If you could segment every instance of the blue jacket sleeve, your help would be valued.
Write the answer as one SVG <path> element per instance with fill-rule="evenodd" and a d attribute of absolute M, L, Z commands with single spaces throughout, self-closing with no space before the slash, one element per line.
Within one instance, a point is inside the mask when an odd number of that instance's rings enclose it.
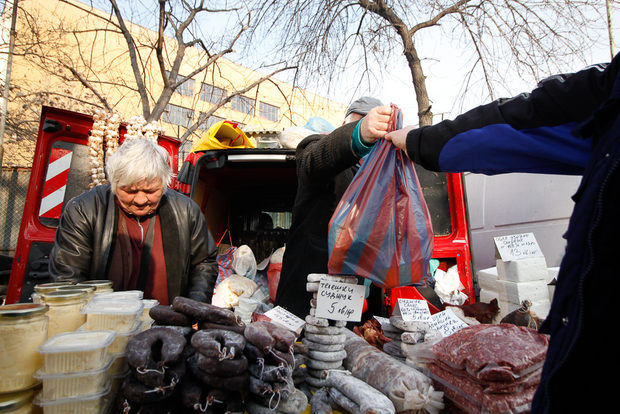
<path fill-rule="evenodd" d="M 609 96 L 618 71 L 619 59 L 617 55 L 610 64 L 593 65 L 578 72 L 553 76 L 544 80 L 530 93 L 521 94 L 509 99 L 501 99 L 473 109 L 451 120 L 443 121 L 437 124 L 412 130 L 407 137 L 407 151 L 413 161 L 432 171 L 459 172 L 466 171 L 487 174 L 514 172 L 569 174 L 581 174 L 588 158 L 591 146 L 591 137 L 581 137 L 578 133 L 578 128 Z"/>

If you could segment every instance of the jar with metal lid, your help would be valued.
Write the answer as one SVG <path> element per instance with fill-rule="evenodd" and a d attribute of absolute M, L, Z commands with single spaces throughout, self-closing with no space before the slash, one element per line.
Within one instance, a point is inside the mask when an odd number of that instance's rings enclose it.
<path fill-rule="evenodd" d="M 89 285 L 79 285 L 78 284 L 74 285 L 62 286 L 58 287 L 57 291 L 61 291 L 65 292 L 70 291 L 82 291 L 86 292 L 87 296 L 87 301 L 91 299 L 94 295 L 96 288 L 95 286 Z"/>
<path fill-rule="evenodd" d="M 42 358 L 37 349 L 47 340 L 48 316 L 47 317 L 48 307 L 42 304 L 21 303 L 0 306 L 0 393 L 5 393 L 27 389 L 38 382 L 32 375 L 42 366 Z"/>
<path fill-rule="evenodd" d="M 0 394 L 0 414 L 34 414 L 43 413 L 40 408 L 33 404 L 33 398 L 38 389 L 32 388 L 29 389 L 5 394 Z"/>
<path fill-rule="evenodd" d="M 82 282 L 77 283 L 77 285 L 87 285 L 95 287 L 95 294 L 106 293 L 112 292 L 113 290 L 112 285 L 113 287 L 112 281 L 103 279 L 101 280 L 86 280 Z"/>
<path fill-rule="evenodd" d="M 59 333 L 76 331 L 86 320 L 86 315 L 81 313 L 82 308 L 87 302 L 87 293 L 81 290 L 69 291 L 56 290 L 42 295 L 41 301 L 49 306 L 48 319 L 49 317 L 48 333 L 48 339 Z"/>
<path fill-rule="evenodd" d="M 41 296 L 42 294 L 57 290 L 59 287 L 66 286 L 70 286 L 74 284 L 68 280 L 64 282 L 52 282 L 48 283 L 38 284 L 34 286 L 34 291 L 31 296 L 33 303 L 41 303 Z"/>
<path fill-rule="evenodd" d="M 0 414 L 28 414 L 37 413 L 42 411 L 35 406 L 33 406 L 32 401 L 34 396 L 35 390 L 31 388 L 26 390 L 4 394 L 0 394 Z"/>

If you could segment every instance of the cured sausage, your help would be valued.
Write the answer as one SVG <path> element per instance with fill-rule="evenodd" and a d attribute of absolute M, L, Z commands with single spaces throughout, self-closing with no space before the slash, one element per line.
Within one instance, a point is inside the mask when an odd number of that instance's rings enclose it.
<path fill-rule="evenodd" d="M 156 305 L 149 310 L 149 315 L 154 321 L 160 325 L 187 326 L 192 326 L 195 322 L 185 314 L 178 312 L 169 306 L 163 305 Z"/>
<path fill-rule="evenodd" d="M 258 400 L 262 400 L 262 404 L 269 407 L 273 410 L 272 413 L 293 414 L 298 414 L 304 411 L 308 404 L 308 399 L 304 393 L 298 389 L 294 389 L 285 397 L 279 396 L 275 394 L 271 396 L 264 396 L 262 397 L 258 396 Z"/>
<path fill-rule="evenodd" d="M 257 347 L 264 355 L 268 354 L 274 346 L 276 341 L 272 335 L 267 329 L 263 322 L 253 322 L 246 326 L 244 333 L 245 338 L 251 343 Z"/>
<path fill-rule="evenodd" d="M 230 330 L 243 335 L 245 329 L 245 325 L 242 321 L 238 324 L 231 325 L 221 324 L 209 322 L 198 322 L 198 329 L 200 330 L 207 329 L 205 330 L 219 329 Z"/>
<path fill-rule="evenodd" d="M 350 399 L 336 388 L 331 387 L 327 389 L 330 397 L 334 402 L 338 406 L 343 410 L 348 413 L 355 414 L 359 414 L 361 413 L 359 405 Z"/>
<path fill-rule="evenodd" d="M 188 359 L 187 363 L 192 374 L 202 383 L 211 387 L 232 391 L 242 391 L 247 389 L 249 377 L 251 376 L 247 372 L 234 376 L 216 376 L 202 371 L 198 366 L 196 360 L 196 354 Z"/>
<path fill-rule="evenodd" d="M 410 409 L 423 410 L 430 412 L 437 412 L 439 408 L 443 408 L 443 398 L 442 393 L 435 390 L 429 377 L 371 345 L 363 339 L 349 330 L 345 330 L 346 337 L 345 348 L 347 356 L 344 361 L 345 368 L 358 378 L 381 392 L 391 400 L 396 410 L 400 412 Z"/>
<path fill-rule="evenodd" d="M 209 322 L 228 325 L 238 325 L 241 323 L 241 319 L 236 316 L 232 310 L 223 308 L 207 303 L 201 302 L 185 297 L 178 296 L 173 299 L 172 306 L 174 310 L 185 314 L 193 318 L 199 322 Z"/>
<path fill-rule="evenodd" d="M 306 332 L 311 333 L 325 335 L 338 335 L 342 334 L 343 327 L 333 326 L 315 326 L 317 325 L 306 324 L 304 328 Z"/>
<path fill-rule="evenodd" d="M 291 391 L 293 387 L 287 382 L 270 382 L 262 380 L 256 377 L 250 375 L 248 385 L 248 391 L 256 396 L 262 397 L 267 395 L 267 398 L 271 398 L 275 394 L 277 394 L 279 398 L 287 398 Z"/>
<path fill-rule="evenodd" d="M 344 371 L 334 371 L 326 371 L 325 376 L 326 382 L 328 386 L 338 389 L 343 394 L 358 405 L 361 413 L 366 414 L 393 414 L 396 412 L 393 402 L 382 393 L 361 380 L 353 376 L 350 372 Z"/>
<path fill-rule="evenodd" d="M 310 350 L 308 353 L 308 357 L 315 360 L 331 362 L 338 361 L 342 362 L 343 359 L 346 358 L 346 351 L 343 350 L 339 351 L 324 352 L 322 351 Z"/>
<path fill-rule="evenodd" d="M 296 338 L 293 332 L 285 328 L 279 326 L 273 323 L 265 321 L 257 321 L 251 323 L 246 329 L 250 328 L 258 330 L 262 329 L 269 333 L 274 340 L 272 346 L 281 351 L 286 352 L 290 351 L 294 343 Z"/>
<path fill-rule="evenodd" d="M 285 382 L 287 377 L 291 374 L 291 369 L 281 365 L 280 366 L 270 365 L 259 366 L 258 364 L 250 364 L 248 367 L 248 372 L 253 376 L 266 382 Z"/>
<path fill-rule="evenodd" d="M 196 353 L 195 360 L 198 367 L 206 373 L 221 376 L 228 376 L 226 375 L 234 376 L 243 373 L 248 367 L 248 359 L 242 354 L 233 359 L 227 359 L 221 360 L 218 358 L 208 357 L 199 352 L 200 353 Z"/>
<path fill-rule="evenodd" d="M 311 414 L 333 414 L 333 411 L 330 398 L 326 388 L 320 388 L 313 394 L 310 400 Z"/>
<path fill-rule="evenodd" d="M 327 352 L 344 350 L 344 343 L 330 344 L 324 344 L 318 343 L 311 341 L 306 338 L 302 338 L 302 343 L 306 345 L 309 350 L 313 350 Z"/>
<path fill-rule="evenodd" d="M 176 384 L 176 382 L 163 386 L 152 387 L 139 382 L 133 375 L 127 375 L 124 379 L 121 385 L 121 389 L 123 396 L 131 402 L 144 403 L 149 403 L 161 401 L 173 394 Z"/>
<path fill-rule="evenodd" d="M 310 341 L 317 343 L 331 345 L 336 344 L 340 344 L 344 343 L 345 339 L 345 334 L 335 335 L 328 335 L 314 334 L 307 331 L 304 336 L 306 338 Z"/>
<path fill-rule="evenodd" d="M 199 330 L 191 337 L 191 344 L 197 351 L 206 356 L 211 357 L 217 357 L 221 360 L 226 359 L 232 359 L 241 354 L 246 344 L 245 337 L 238 333 L 226 330 Z"/>
<path fill-rule="evenodd" d="M 157 369 L 163 372 L 167 366 L 179 360 L 183 352 L 187 342 L 184 336 L 173 330 L 166 328 L 151 328 L 135 335 L 127 344 L 126 349 L 127 361 L 130 366 L 136 370 Z"/>

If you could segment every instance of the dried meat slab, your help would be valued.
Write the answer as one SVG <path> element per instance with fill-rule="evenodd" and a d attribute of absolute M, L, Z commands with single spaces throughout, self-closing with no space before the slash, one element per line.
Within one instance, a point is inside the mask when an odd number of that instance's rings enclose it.
<path fill-rule="evenodd" d="M 517 380 L 522 376 L 532 372 L 540 367 L 544 361 L 548 347 L 549 339 L 547 335 L 540 334 L 531 328 L 504 323 L 505 324 L 484 324 L 466 327 L 443 339 L 433 346 L 432 350 L 440 362 L 455 370 L 464 370 L 477 381 L 501 381 L 508 382 Z"/>
<path fill-rule="evenodd" d="M 429 375 L 437 389 L 444 392 L 444 398 L 452 402 L 461 412 L 468 413 L 509 414 L 522 414 L 531 412 L 531 404 L 537 385 L 531 385 L 522 387 L 512 393 L 490 393 L 484 390 L 482 386 L 468 377 L 455 374 L 435 364 L 428 364 Z"/>

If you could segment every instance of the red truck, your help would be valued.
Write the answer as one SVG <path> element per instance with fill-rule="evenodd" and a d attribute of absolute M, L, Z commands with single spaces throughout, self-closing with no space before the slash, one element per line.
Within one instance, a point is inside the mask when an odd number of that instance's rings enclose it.
<path fill-rule="evenodd" d="M 172 186 L 195 200 L 205 213 L 209 228 L 216 242 L 238 246 L 244 244 L 250 246 L 259 262 L 271 252 L 286 242 L 297 185 L 294 149 L 260 148 L 253 149 L 209 150 L 189 155 Z M 43 107 L 31 174 L 18 242 L 12 264 L 5 303 L 28 302 L 35 284 L 49 282 L 48 261 L 55 231 L 64 202 L 87 189 L 89 184 L 88 139 L 93 121 L 91 116 L 50 107 Z M 418 173 L 432 217 L 435 235 L 434 256 L 443 268 L 456 265 L 470 303 L 475 301 L 472 273 L 466 207 L 461 174 L 438 174 L 419 169 Z M 431 288 L 402 287 L 385 290 L 385 317 L 390 314 L 398 297 L 427 299 L 432 313 L 441 306 Z M 179 140 L 161 135 L 159 142 L 172 156 L 173 170 L 177 173 Z M 270 215 L 274 227 L 266 229 L 260 227 L 260 216 Z M 126 127 L 121 126 L 120 135 L 122 141 Z"/>

